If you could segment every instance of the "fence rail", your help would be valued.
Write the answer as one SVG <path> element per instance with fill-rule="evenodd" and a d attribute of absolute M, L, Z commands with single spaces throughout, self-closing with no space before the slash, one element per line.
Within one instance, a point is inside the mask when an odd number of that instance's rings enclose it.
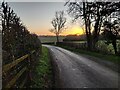
<path fill-rule="evenodd" d="M 31 55 L 35 53 L 35 50 L 33 50 L 33 52 L 32 50 L 30 54 L 27 54 L 17 59 L 10 63 L 3 66 L 3 71 L 2 69 L 3 73 L 3 78 L 4 76 L 3 83 L 4 83 L 3 88 L 10 88 L 14 86 L 17 82 L 18 79 L 19 81 L 19 79 L 23 74 L 26 70 L 27 71 L 25 75 L 25 79 L 22 80 L 19 86 L 19 88 L 22 88 L 25 84 L 27 80 L 29 75 L 28 76 L 30 70 L 31 60 L 30 61 L 31 58 L 29 57 L 33 56 Z M 16 70 L 17 71 L 15 67 L 23 61 L 23 62 L 27 61 L 27 65 L 22 65 L 24 66 L 20 65 L 22 66 L 21 71 L 20 69 L 17 73 L 16 71 L 16 74 L 12 76 L 12 79 L 8 78 L 8 74 L 9 74 L 12 72 L 9 73 L 9 70 L 13 69 L 11 70 L 14 71 Z"/>
<path fill-rule="evenodd" d="M 28 67 L 25 67 L 18 73 L 17 74 L 5 87 L 5 88 L 9 88 L 14 85 L 14 84 L 20 76 L 24 73 L 27 68 Z"/>

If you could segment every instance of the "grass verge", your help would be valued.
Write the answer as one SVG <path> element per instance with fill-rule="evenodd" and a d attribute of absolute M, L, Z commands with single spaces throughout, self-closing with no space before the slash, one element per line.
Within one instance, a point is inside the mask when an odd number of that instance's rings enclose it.
<path fill-rule="evenodd" d="M 34 71 L 34 75 L 33 79 L 34 83 L 32 86 L 34 88 L 52 88 L 52 69 L 51 62 L 49 58 L 49 53 L 47 48 L 43 46 L 42 47 L 42 54 L 36 66 Z"/>
<path fill-rule="evenodd" d="M 88 55 L 100 58 L 106 60 L 107 60 L 119 65 L 120 63 L 120 56 L 113 55 L 109 55 L 95 52 L 85 50 L 72 48 L 68 46 L 58 45 L 56 46 L 58 46 L 66 49 L 77 53 Z"/>

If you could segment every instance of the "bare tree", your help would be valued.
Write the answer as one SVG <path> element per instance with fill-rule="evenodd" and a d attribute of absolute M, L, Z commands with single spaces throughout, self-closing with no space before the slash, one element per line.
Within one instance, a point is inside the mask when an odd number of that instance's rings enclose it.
<path fill-rule="evenodd" d="M 66 21 L 66 18 L 64 16 L 64 11 L 57 11 L 55 14 L 55 18 L 51 21 L 52 25 L 54 28 L 49 31 L 56 34 L 57 42 L 59 42 L 59 34 L 62 33 L 62 32 L 64 29 Z"/>
<path fill-rule="evenodd" d="M 89 6 L 89 3 L 87 2 L 79 2 L 75 1 L 77 2 L 68 2 L 64 5 L 68 5 L 68 11 L 67 9 L 68 13 L 69 14 L 74 17 L 73 22 L 80 18 L 83 18 L 81 19 L 84 24 L 85 28 L 86 37 L 87 41 L 87 47 L 90 51 L 92 47 L 92 37 L 91 32 L 92 34 L 91 27 L 91 15 L 90 10 L 91 12 L 90 8 L 91 9 Z"/>
<path fill-rule="evenodd" d="M 84 2 L 80 2 L 76 0 L 74 1 L 76 2 L 70 2 L 70 0 L 64 4 L 68 6 L 68 14 L 72 15 L 74 19 L 74 21 L 80 18 L 81 18 L 83 23 L 84 23 L 85 27 L 85 30 L 87 42 L 87 46 L 89 50 L 96 50 L 96 46 L 95 48 L 97 41 L 98 43 L 101 27 L 102 25 L 104 20 L 108 18 L 109 16 L 115 12 L 118 12 L 120 8 L 120 2 L 96 2 L 97 1 L 95 0 L 95 2 L 89 2 L 87 0 Z M 92 32 L 91 26 L 92 27 L 94 28 Z"/>

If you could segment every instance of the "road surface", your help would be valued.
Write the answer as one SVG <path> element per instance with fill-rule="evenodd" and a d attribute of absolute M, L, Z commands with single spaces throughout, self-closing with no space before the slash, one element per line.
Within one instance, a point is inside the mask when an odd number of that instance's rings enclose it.
<path fill-rule="evenodd" d="M 57 83 L 59 83 L 57 87 L 66 88 L 118 88 L 118 80 L 119 78 L 118 73 L 105 66 L 98 63 L 94 61 L 80 55 L 78 55 L 70 51 L 59 47 L 47 45 L 43 45 L 47 47 L 48 47 L 52 56 L 54 63 L 55 65 L 56 63 L 56 68 L 58 68 L 58 71 L 55 72 L 55 75 L 57 75 Z"/>

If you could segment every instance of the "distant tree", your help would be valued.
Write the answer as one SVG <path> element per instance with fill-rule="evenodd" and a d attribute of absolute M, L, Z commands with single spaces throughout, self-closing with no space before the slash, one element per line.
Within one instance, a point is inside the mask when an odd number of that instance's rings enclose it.
<path fill-rule="evenodd" d="M 65 41 L 85 41 L 86 39 L 85 40 L 85 35 L 83 34 L 84 35 L 71 34 L 69 35 L 68 35 L 62 40 Z"/>
<path fill-rule="evenodd" d="M 63 32 L 62 31 L 66 28 L 63 27 L 65 27 L 66 19 L 64 16 L 64 11 L 57 11 L 55 14 L 55 18 L 51 21 L 52 25 L 54 28 L 49 30 L 51 31 L 49 32 L 55 33 L 57 41 L 58 43 L 59 41 L 59 34 Z"/>

